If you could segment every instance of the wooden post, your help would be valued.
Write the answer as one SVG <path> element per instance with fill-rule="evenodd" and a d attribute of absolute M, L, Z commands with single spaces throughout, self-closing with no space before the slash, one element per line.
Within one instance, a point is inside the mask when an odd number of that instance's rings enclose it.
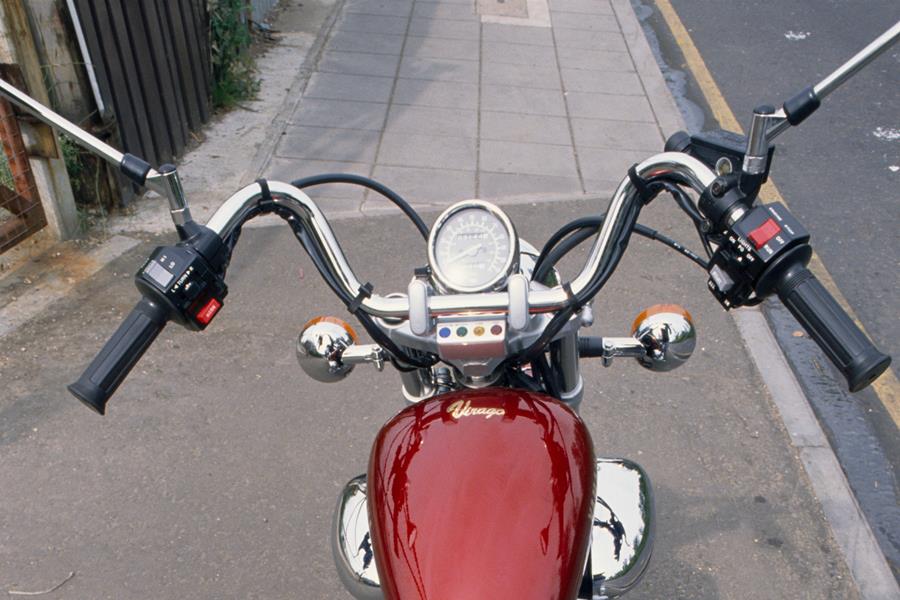
<path fill-rule="evenodd" d="M 27 9 L 22 0 L 0 0 L 0 47 L 0 57 L 7 57 L 11 63 L 19 64 L 28 93 L 38 101 L 49 106 L 49 96 L 45 86 L 35 39 L 29 24 Z M 74 198 L 58 141 L 54 135 L 55 157 L 47 158 L 36 156 L 29 157 L 35 181 L 48 223 L 57 238 L 63 240 L 71 238 L 78 233 L 78 221 Z"/>

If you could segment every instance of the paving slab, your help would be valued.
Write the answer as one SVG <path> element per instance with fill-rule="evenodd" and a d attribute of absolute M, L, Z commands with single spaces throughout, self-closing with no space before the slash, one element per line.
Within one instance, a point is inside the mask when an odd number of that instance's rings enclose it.
<path fill-rule="evenodd" d="M 394 79 L 388 77 L 379 77 L 363 75 L 352 75 L 337 73 L 318 73 L 312 75 L 304 97 L 354 101 L 385 102 L 389 101 Z"/>
<path fill-rule="evenodd" d="M 400 78 L 463 83 L 477 85 L 479 81 L 479 65 L 476 61 L 427 58 L 405 55 L 402 60 L 399 72 Z"/>
<path fill-rule="evenodd" d="M 486 62 L 482 64 L 481 77 L 482 83 L 486 85 L 504 85 L 537 89 L 544 89 L 561 90 L 562 86 L 560 81 L 558 68 L 554 65 L 542 66 L 528 64 L 520 65 L 501 63 Z"/>
<path fill-rule="evenodd" d="M 613 16 L 614 14 L 611 6 L 607 0 L 551 0 L 550 5 L 551 11 L 557 12 L 566 12 L 582 14 Z"/>
<path fill-rule="evenodd" d="M 456 60 L 466 60 L 477 62 L 479 57 L 479 47 L 468 40 L 415 36 L 408 36 L 403 55 L 415 57 Z"/>
<path fill-rule="evenodd" d="M 484 110 L 481 114 L 481 139 L 486 140 L 494 140 L 563 145 L 569 145 L 571 141 L 571 135 L 569 129 L 569 121 L 564 117 L 559 117 L 499 112 Z"/>
<path fill-rule="evenodd" d="M 386 132 L 417 133 L 427 135 L 476 138 L 478 129 L 478 113 L 474 110 L 468 110 L 400 105 L 396 104 L 391 109 L 385 129 Z"/>
<path fill-rule="evenodd" d="M 299 125 L 353 129 L 380 130 L 383 126 L 389 104 L 381 103 L 312 98 L 307 98 L 296 110 L 290 120 L 291 125 Z"/>
<path fill-rule="evenodd" d="M 373 177 L 394 189 L 404 191 L 404 198 L 414 204 L 431 203 L 438 207 L 445 207 L 456 201 L 475 197 L 475 169 L 465 171 L 444 169 L 386 166 L 380 164 L 375 167 Z M 379 203 L 387 207 L 387 201 L 374 194 L 369 194 L 365 207 L 370 208 Z"/>
<path fill-rule="evenodd" d="M 480 162 L 479 167 L 485 171 L 559 176 L 566 177 L 578 177 L 575 168 L 572 147 L 567 145 L 556 145 L 490 140 L 484 139 L 481 143 Z"/>
<path fill-rule="evenodd" d="M 566 116 L 566 106 L 563 94 L 560 90 L 541 89 L 513 86 L 483 84 L 481 90 L 481 110 L 552 116 Z"/>
<path fill-rule="evenodd" d="M 567 101 L 570 114 L 574 118 L 582 117 L 626 121 L 638 121 L 656 124 L 656 120 L 649 103 L 645 97 L 572 91 L 567 93 Z"/>
<path fill-rule="evenodd" d="M 588 92 L 612 94 L 644 96 L 645 91 L 637 74 L 633 72 L 605 71 L 561 68 L 562 79 L 568 91 L 577 92 Z"/>
<path fill-rule="evenodd" d="M 472 7 L 467 3 L 446 3 L 417 1 L 413 10 L 413 16 L 419 18 L 442 19 L 470 21 L 476 21 L 476 16 Z"/>
<path fill-rule="evenodd" d="M 475 20 L 466 20 L 462 21 L 456 20 L 425 18 L 412 18 L 409 25 L 409 35 L 418 36 L 425 36 L 437 38 L 459 39 L 477 42 L 480 38 L 480 23 Z"/>
<path fill-rule="evenodd" d="M 335 32 L 328 43 L 327 48 L 332 50 L 352 52 L 362 52 L 376 54 L 399 54 L 403 43 L 404 36 L 378 33 L 340 30 Z"/>
<path fill-rule="evenodd" d="M 378 156 L 377 162 L 385 165 L 442 168 L 458 170 L 476 170 L 476 140 L 472 138 L 451 137 L 393 132 L 385 132 Z"/>
<path fill-rule="evenodd" d="M 374 162 L 380 132 L 368 130 L 297 126 L 288 126 L 276 149 L 276 156 L 288 158 L 366 162 Z"/>
<path fill-rule="evenodd" d="M 571 118 L 571 125 L 576 145 L 579 149 L 591 147 L 628 150 L 640 150 L 646 153 L 658 151 L 659 145 L 659 129 L 655 123 L 642 123 L 626 121 L 595 119 Z"/>
<path fill-rule="evenodd" d="M 552 30 L 547 28 L 509 25 L 485 23 L 482 28 L 484 42 L 498 42 L 533 45 L 553 47 L 554 43 Z"/>
<path fill-rule="evenodd" d="M 443 108 L 467 109 L 474 110 L 478 108 L 478 84 L 471 84 L 452 82 L 404 79 L 398 79 L 392 101 L 397 104 L 404 104 Z"/>
<path fill-rule="evenodd" d="M 540 45 L 516 44 L 503 42 L 483 41 L 482 46 L 482 58 L 484 62 L 489 62 L 518 65 L 525 65 L 543 67 L 551 67 L 556 65 L 557 59 L 553 48 Z"/>
<path fill-rule="evenodd" d="M 558 34 L 561 29 L 571 29 L 588 30 L 598 32 L 621 32 L 616 18 L 612 15 L 602 14 L 595 14 L 573 13 L 557 11 L 553 11 L 552 16 L 553 28 Z"/>
<path fill-rule="evenodd" d="M 560 28 L 554 31 L 556 45 L 560 48 L 570 48 L 588 50 L 627 52 L 627 47 L 621 33 L 617 31 L 601 31 Z"/>
<path fill-rule="evenodd" d="M 377 15 L 408 17 L 412 9 L 413 2 L 410 0 L 347 0 L 344 5 L 344 10 L 348 13 L 357 13 Z"/>
<path fill-rule="evenodd" d="M 329 50 L 322 53 L 317 65 L 318 73 L 332 73 L 392 77 L 396 74 L 398 64 L 401 56 L 381 55 L 376 55 L 364 53 Z"/>
<path fill-rule="evenodd" d="M 543 198 L 557 199 L 582 195 L 583 188 L 577 176 L 558 176 L 524 173 L 493 172 L 482 170 L 480 174 L 480 197 L 496 201 L 511 197 L 524 199 Z"/>
<path fill-rule="evenodd" d="M 578 69 L 608 71 L 618 71 L 631 72 L 635 70 L 630 57 L 627 53 L 614 51 L 588 50 L 569 47 L 559 47 L 557 51 L 558 61 L 561 68 L 566 69 Z"/>
<path fill-rule="evenodd" d="M 404 17 L 385 15 L 375 15 L 356 13 L 345 13 L 335 24 L 334 29 L 337 31 L 346 31 L 385 34 L 404 35 L 407 29 L 408 19 Z"/>

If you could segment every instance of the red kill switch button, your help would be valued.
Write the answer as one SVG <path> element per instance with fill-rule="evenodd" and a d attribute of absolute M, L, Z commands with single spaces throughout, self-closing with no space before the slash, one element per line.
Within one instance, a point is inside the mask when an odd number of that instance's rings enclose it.
<path fill-rule="evenodd" d="M 203 325 L 207 325 L 213 318 L 221 307 L 222 305 L 217 299 L 211 298 L 196 314 L 196 320 Z"/>
<path fill-rule="evenodd" d="M 771 218 L 770 218 L 749 234 L 749 238 L 757 250 L 762 247 L 781 231 L 781 230 L 777 223 Z"/>

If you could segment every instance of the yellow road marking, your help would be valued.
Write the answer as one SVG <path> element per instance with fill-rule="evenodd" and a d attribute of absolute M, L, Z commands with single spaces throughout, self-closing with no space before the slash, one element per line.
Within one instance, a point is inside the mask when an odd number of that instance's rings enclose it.
<path fill-rule="evenodd" d="M 657 5 L 684 57 L 688 67 L 699 86 L 714 116 L 722 128 L 743 134 L 743 129 L 725 99 L 683 23 L 669 0 L 656 0 Z M 891 368 L 890 368 L 872 384 L 872 388 L 890 415 L 896 425 L 900 428 L 900 382 Z M 850 316 L 859 328 L 868 336 L 866 330 L 829 273 L 818 255 L 814 253 L 808 267 Z M 764 202 L 773 201 L 787 204 L 771 177 L 760 192 Z"/>

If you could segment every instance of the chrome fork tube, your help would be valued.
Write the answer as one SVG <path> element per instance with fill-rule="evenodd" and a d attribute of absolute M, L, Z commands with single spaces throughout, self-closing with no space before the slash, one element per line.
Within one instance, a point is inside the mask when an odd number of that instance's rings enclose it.
<path fill-rule="evenodd" d="M 433 375 L 431 369 L 418 369 L 410 371 L 400 371 L 402 387 L 402 392 L 407 402 L 413 404 L 429 398 L 435 395 L 436 389 Z"/>
<path fill-rule="evenodd" d="M 577 332 L 573 332 L 552 343 L 551 352 L 551 368 L 558 369 L 561 382 L 560 399 L 572 408 L 577 411 L 583 395 L 583 381 L 580 371 L 580 364 L 578 351 Z"/>

